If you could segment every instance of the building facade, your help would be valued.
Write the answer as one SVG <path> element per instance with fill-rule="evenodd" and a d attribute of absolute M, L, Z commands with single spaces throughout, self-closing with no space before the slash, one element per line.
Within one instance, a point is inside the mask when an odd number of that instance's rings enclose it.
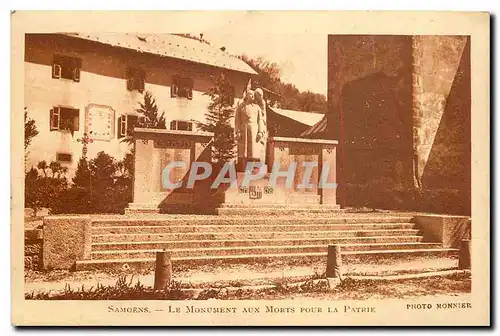
<path fill-rule="evenodd" d="M 87 157 L 92 158 L 101 151 L 121 160 L 133 147 L 123 140 L 130 132 L 140 115 L 135 111 L 144 100 L 144 92 L 150 91 L 155 99 L 160 113 L 164 112 L 167 129 L 183 130 L 196 132 L 196 121 L 204 121 L 210 99 L 206 94 L 213 85 L 214 76 L 224 73 L 233 87 L 236 104 L 255 71 L 241 60 L 203 42 L 174 35 L 92 34 L 27 34 L 25 39 L 25 106 L 28 116 L 34 120 L 39 133 L 28 148 L 26 168 L 29 169 L 40 161 L 59 161 L 69 169 L 69 177 L 74 173 L 79 159 L 82 155 L 82 138 L 85 131 L 93 141 L 89 144 Z"/>
<path fill-rule="evenodd" d="M 470 36 L 461 36 L 330 35 L 328 39 L 328 113 L 326 118 L 313 128 L 322 130 L 324 135 L 340 140 L 338 165 L 339 187 L 338 200 L 341 205 L 417 210 L 446 213 L 470 214 L 471 184 L 471 137 Z"/>

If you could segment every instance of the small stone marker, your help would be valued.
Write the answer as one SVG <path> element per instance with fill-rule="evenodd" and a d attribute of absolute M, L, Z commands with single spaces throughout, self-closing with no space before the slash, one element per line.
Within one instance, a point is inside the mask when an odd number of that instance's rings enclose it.
<path fill-rule="evenodd" d="M 170 287 L 172 276 L 172 272 L 171 253 L 165 250 L 156 252 L 155 278 L 154 283 L 154 290 L 162 290 L 166 289 Z"/>
<path fill-rule="evenodd" d="M 327 278 L 342 278 L 341 268 L 342 264 L 341 253 L 341 249 L 339 245 L 333 244 L 328 246 L 327 264 L 326 275 Z"/>
<path fill-rule="evenodd" d="M 461 269 L 470 269 L 471 267 L 471 249 L 470 251 L 471 241 L 469 240 L 462 240 L 460 245 L 459 252 L 459 264 L 458 268 Z"/>

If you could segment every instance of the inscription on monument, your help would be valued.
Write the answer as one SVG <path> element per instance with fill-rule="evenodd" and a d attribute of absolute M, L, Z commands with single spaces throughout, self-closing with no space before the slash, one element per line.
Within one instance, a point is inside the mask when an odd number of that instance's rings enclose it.
<path fill-rule="evenodd" d="M 292 147 L 291 145 L 289 151 L 290 155 L 319 155 L 319 151 L 320 151 L 319 147 L 312 147 L 297 146 L 293 145 Z"/>
<path fill-rule="evenodd" d="M 188 149 L 192 147 L 194 143 L 192 141 L 184 140 L 166 140 L 160 139 L 162 140 L 155 140 L 155 147 L 158 148 L 169 148 L 184 149 Z"/>
<path fill-rule="evenodd" d="M 258 186 L 250 186 L 249 189 L 249 198 L 252 199 L 261 199 L 263 195 L 262 187 Z"/>

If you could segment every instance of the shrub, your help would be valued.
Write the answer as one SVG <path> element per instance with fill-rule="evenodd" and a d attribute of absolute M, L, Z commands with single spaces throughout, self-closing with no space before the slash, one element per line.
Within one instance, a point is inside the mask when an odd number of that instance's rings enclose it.
<path fill-rule="evenodd" d="M 33 167 L 25 174 L 25 206 L 33 209 L 35 217 L 38 210 L 43 207 L 52 208 L 59 199 L 61 195 L 67 188 L 67 181 L 64 175 L 67 171 L 67 168 L 61 166 L 59 162 L 53 161 L 48 165 L 45 161 L 41 161 L 37 166 L 37 169 Z"/>
<path fill-rule="evenodd" d="M 123 213 L 128 203 L 132 201 L 132 177 L 133 157 L 131 154 L 127 154 L 123 161 L 117 161 L 111 156 L 103 152 L 99 152 L 95 159 L 88 161 L 81 157 L 73 180 L 73 185 L 62 193 L 51 209 L 51 213 L 57 214 L 62 213 Z"/>

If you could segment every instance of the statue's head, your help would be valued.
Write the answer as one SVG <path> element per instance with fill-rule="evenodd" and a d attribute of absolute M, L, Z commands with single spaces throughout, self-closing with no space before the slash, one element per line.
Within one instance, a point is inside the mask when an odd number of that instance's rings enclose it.
<path fill-rule="evenodd" d="M 257 88 L 255 91 L 255 100 L 259 102 L 262 101 L 263 101 L 264 92 L 263 91 L 261 88 Z"/>
<path fill-rule="evenodd" d="M 250 90 L 249 89 L 246 93 L 245 100 L 246 103 L 252 103 L 254 100 L 254 91 Z"/>

